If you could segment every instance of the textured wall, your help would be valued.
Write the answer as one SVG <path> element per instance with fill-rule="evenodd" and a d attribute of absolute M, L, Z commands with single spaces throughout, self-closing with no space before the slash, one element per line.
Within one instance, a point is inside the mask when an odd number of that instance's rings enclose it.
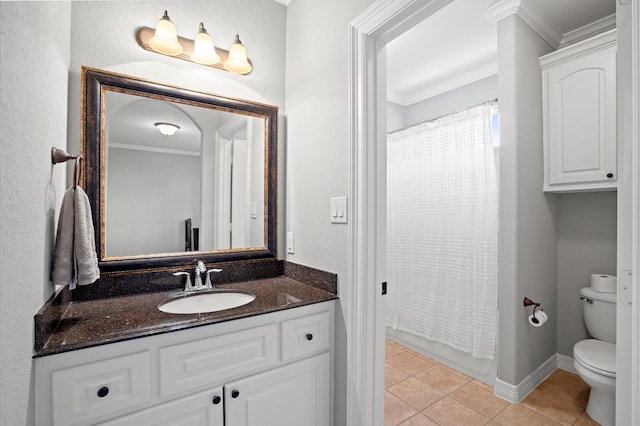
<path fill-rule="evenodd" d="M 587 336 L 583 320 L 582 304 L 579 300 L 581 287 L 590 286 L 590 275 L 594 273 L 616 274 L 616 192 L 606 192 L 558 194 L 558 254 L 557 313 L 558 318 L 557 353 L 573 357 L 573 345 Z"/>
<path fill-rule="evenodd" d="M 556 352 L 557 240 L 555 224 L 556 214 L 555 196 L 542 194 L 542 104 L 541 75 L 538 58 L 553 49 L 515 14 L 498 21 L 498 51 L 500 118 L 500 269 L 500 315 L 498 357 L 498 378 L 515 386 Z M 546 325 L 540 328 L 532 328 L 526 319 L 529 313 L 523 306 L 522 301 L 525 296 L 541 303 L 550 318 Z"/>
<path fill-rule="evenodd" d="M 34 423 L 34 406 L 31 357 L 33 349 L 33 315 L 53 290 L 49 282 L 51 255 L 55 232 L 56 208 L 60 204 L 64 189 L 65 166 L 51 166 L 50 147 L 66 148 L 67 109 L 67 72 L 69 61 L 69 38 L 70 2 L 0 2 L 0 45 L 2 53 L 0 64 L 0 140 L 1 144 L 0 169 L 0 337 L 0 425 L 30 425 Z"/>
<path fill-rule="evenodd" d="M 348 99 L 348 24 L 374 0 L 329 0 L 321 2 L 313 0 L 295 0 L 287 7 L 287 34 L 286 99 L 287 121 L 287 231 L 295 232 L 295 254 L 286 256 L 288 260 L 338 273 L 338 294 L 346 294 L 348 265 L 348 234 L 346 225 L 330 223 L 330 197 L 348 195 L 350 158 Z M 337 371 L 336 376 L 336 425 L 343 425 L 346 418 L 346 338 L 344 325 L 339 308 L 336 338 Z"/>

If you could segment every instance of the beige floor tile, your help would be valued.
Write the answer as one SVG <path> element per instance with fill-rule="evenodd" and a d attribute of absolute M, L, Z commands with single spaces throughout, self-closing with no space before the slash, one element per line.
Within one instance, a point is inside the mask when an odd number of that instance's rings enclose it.
<path fill-rule="evenodd" d="M 385 386 L 387 390 L 385 401 L 385 426 L 434 426 L 487 424 L 491 426 L 557 426 L 561 424 L 579 426 L 598 426 L 584 411 L 590 388 L 575 374 L 562 370 L 557 370 L 552 374 L 520 404 L 512 404 L 495 396 L 493 386 L 479 381 L 425 356 L 403 347 L 395 342 L 387 341 L 387 358 L 385 374 Z"/>
<path fill-rule="evenodd" d="M 433 366 L 435 364 L 429 359 L 416 353 L 407 351 L 391 358 L 387 359 L 387 362 L 395 367 L 408 374 L 413 375 Z"/>
<path fill-rule="evenodd" d="M 472 380 L 475 384 L 489 390 L 489 391 L 493 393 L 494 391 L 494 386 L 481 381 L 476 379 Z"/>
<path fill-rule="evenodd" d="M 413 408 L 399 399 L 389 392 L 385 392 L 384 411 L 384 422 L 385 426 L 397 426 L 405 420 L 413 416 L 417 413 Z"/>
<path fill-rule="evenodd" d="M 421 412 L 440 426 L 458 426 L 462 425 L 469 426 L 484 425 L 490 421 L 479 413 L 450 397 L 445 397 Z"/>
<path fill-rule="evenodd" d="M 493 418 L 510 405 L 510 403 L 494 395 L 493 391 L 484 386 L 482 386 L 475 381 L 471 381 L 456 390 L 450 394 L 451 397 L 471 408 L 489 419 Z"/>
<path fill-rule="evenodd" d="M 440 426 L 431 420 L 427 417 L 420 413 L 417 414 L 405 421 L 400 424 L 400 426 Z"/>
<path fill-rule="evenodd" d="M 432 388 L 414 377 L 411 377 L 386 389 L 419 412 L 444 397 L 444 394 Z"/>
<path fill-rule="evenodd" d="M 504 410 L 492 420 L 502 426 L 558 426 L 558 423 L 519 404 L 512 404 Z"/>
<path fill-rule="evenodd" d="M 385 356 L 387 359 L 400 354 L 407 351 L 407 349 L 395 343 L 388 340 L 385 343 Z"/>
<path fill-rule="evenodd" d="M 600 424 L 595 421 L 585 412 L 578 418 L 578 419 L 574 424 L 574 426 L 600 426 Z"/>
<path fill-rule="evenodd" d="M 385 363 L 385 388 L 387 388 L 410 377 L 410 375 L 388 363 Z"/>
<path fill-rule="evenodd" d="M 461 377 L 467 381 L 471 381 L 474 379 L 473 378 L 453 368 L 441 363 L 437 364 L 442 368 L 448 371 Z"/>
<path fill-rule="evenodd" d="M 532 391 L 520 404 L 524 406 L 564 425 L 572 425 L 582 413 L 585 409 L 555 396 L 538 388 Z"/>
<path fill-rule="evenodd" d="M 414 375 L 417 379 L 445 394 L 448 394 L 454 391 L 468 382 L 468 380 L 446 369 L 444 369 L 440 366 L 435 366 Z"/>
<path fill-rule="evenodd" d="M 589 397 L 590 388 L 578 375 L 564 370 L 557 369 L 537 388 L 545 393 L 564 400 L 580 407 L 585 408 Z"/>

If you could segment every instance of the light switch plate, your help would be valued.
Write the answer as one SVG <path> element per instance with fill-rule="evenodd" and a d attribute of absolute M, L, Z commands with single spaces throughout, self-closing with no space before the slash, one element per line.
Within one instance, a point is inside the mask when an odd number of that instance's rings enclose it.
<path fill-rule="evenodd" d="M 341 197 L 335 197 L 331 198 L 330 203 L 330 215 L 331 223 L 347 223 L 347 213 L 348 201 L 346 196 Z"/>
<path fill-rule="evenodd" d="M 287 232 L 287 253 L 292 254 L 294 254 L 294 233 L 292 232 Z"/>

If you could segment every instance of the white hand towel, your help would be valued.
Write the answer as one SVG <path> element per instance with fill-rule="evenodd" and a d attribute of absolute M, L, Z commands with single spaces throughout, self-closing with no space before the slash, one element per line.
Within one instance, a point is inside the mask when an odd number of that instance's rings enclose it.
<path fill-rule="evenodd" d="M 59 220 L 54 255 L 54 261 L 52 277 L 54 284 L 59 285 L 69 284 L 69 289 L 73 290 L 78 285 L 90 284 L 96 281 L 100 276 L 95 245 L 95 241 L 90 204 L 87 195 L 78 185 L 76 188 L 70 187 L 66 192 L 63 199 Z"/>

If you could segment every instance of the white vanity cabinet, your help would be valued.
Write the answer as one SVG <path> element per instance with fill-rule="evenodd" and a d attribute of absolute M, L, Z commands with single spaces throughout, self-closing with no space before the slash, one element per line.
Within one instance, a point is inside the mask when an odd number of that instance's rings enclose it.
<path fill-rule="evenodd" d="M 116 426 L 179 425 L 238 426 L 242 425 L 315 426 L 328 426 L 332 424 L 332 395 L 334 300 L 257 316 L 193 328 L 36 358 L 36 426 L 88 425 L 101 424 Z"/>
<path fill-rule="evenodd" d="M 543 103 L 544 191 L 570 192 L 602 190 L 614 190 L 617 185 L 616 93 L 616 30 L 611 30 L 592 38 L 558 50 L 540 58 L 543 81 Z"/>

